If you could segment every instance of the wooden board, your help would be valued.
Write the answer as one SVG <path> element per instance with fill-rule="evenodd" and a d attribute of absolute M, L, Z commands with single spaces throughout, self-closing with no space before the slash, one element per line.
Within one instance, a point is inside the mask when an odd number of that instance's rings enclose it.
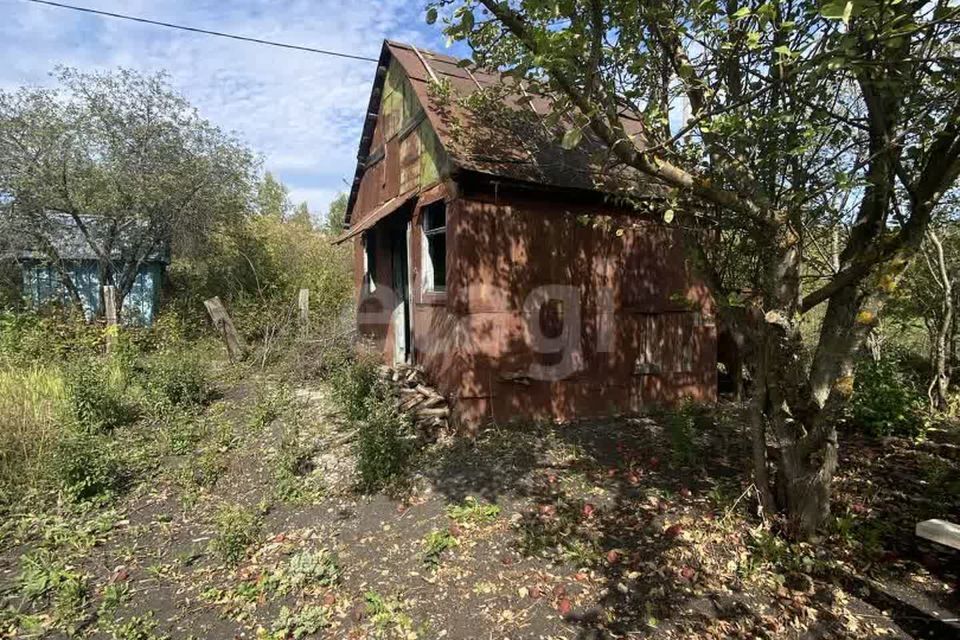
<path fill-rule="evenodd" d="M 960 525 L 942 520 L 934 519 L 921 522 L 916 525 L 916 536 L 956 549 L 960 550 Z"/>

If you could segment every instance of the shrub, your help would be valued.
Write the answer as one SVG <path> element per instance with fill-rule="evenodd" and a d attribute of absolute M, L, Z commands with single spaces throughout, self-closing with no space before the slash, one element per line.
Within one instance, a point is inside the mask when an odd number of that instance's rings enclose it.
<path fill-rule="evenodd" d="M 20 312 L 0 312 L 0 357 L 6 364 L 24 366 L 39 363 L 58 364 L 66 360 L 81 357 L 92 357 L 102 352 L 104 341 L 104 332 L 101 326 L 88 323 L 81 317 L 61 313 L 47 314 L 34 311 Z"/>
<path fill-rule="evenodd" d="M 223 561 L 233 565 L 237 564 L 245 557 L 247 548 L 254 542 L 259 534 L 260 526 L 260 519 L 256 513 L 239 505 L 229 505 L 221 508 L 215 518 L 215 525 L 216 533 L 210 544 L 211 551 Z"/>
<path fill-rule="evenodd" d="M 388 398 L 378 382 L 362 404 L 364 415 L 358 421 L 358 435 L 355 446 L 360 488 L 365 491 L 376 491 L 388 486 L 403 474 L 415 449 L 412 427 L 409 417 L 399 411 L 392 399 Z"/>
<path fill-rule="evenodd" d="M 698 457 L 698 453 L 695 439 L 698 428 L 707 416 L 704 408 L 689 400 L 683 402 L 675 410 L 663 412 L 660 417 L 666 434 L 670 442 L 672 456 L 675 463 L 688 465 L 695 463 Z"/>
<path fill-rule="evenodd" d="M 51 460 L 48 475 L 52 484 L 74 502 L 89 502 L 102 503 L 107 501 L 123 488 L 125 480 L 124 469 L 113 441 L 108 436 L 77 429 L 69 429 L 58 443 Z"/>
<path fill-rule="evenodd" d="M 195 354 L 182 351 L 165 351 L 144 359 L 139 369 L 138 374 L 143 386 L 147 389 L 161 402 L 181 406 L 202 405 L 212 396 L 212 388 L 206 367 Z"/>
<path fill-rule="evenodd" d="M 849 420 L 852 425 L 870 435 L 878 437 L 885 436 L 916 437 L 925 431 L 925 421 L 923 415 L 923 397 L 912 377 L 905 372 L 898 358 L 894 355 L 885 357 L 878 361 L 871 360 L 864 362 L 858 367 L 853 396 L 848 407 Z"/>
<path fill-rule="evenodd" d="M 128 394 L 128 373 L 126 364 L 122 358 L 82 358 L 68 364 L 64 371 L 66 391 L 73 415 L 79 426 L 89 431 L 106 432 L 133 422 L 139 416 L 139 408 Z"/>
<path fill-rule="evenodd" d="M 368 351 L 361 349 L 356 352 L 353 359 L 346 362 L 333 374 L 331 380 L 334 399 L 339 405 L 348 419 L 353 420 L 363 420 L 370 411 L 368 400 L 374 392 L 374 388 L 378 379 L 377 369 L 380 363 L 379 358 Z"/>

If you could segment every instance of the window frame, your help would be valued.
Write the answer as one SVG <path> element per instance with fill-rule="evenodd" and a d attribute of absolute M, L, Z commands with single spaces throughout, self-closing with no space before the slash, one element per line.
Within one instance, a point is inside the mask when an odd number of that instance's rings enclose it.
<path fill-rule="evenodd" d="M 426 294 L 444 295 L 447 291 L 447 259 L 448 255 L 447 242 L 447 219 L 448 209 L 446 200 L 441 198 L 423 206 L 421 210 L 420 221 L 421 245 L 422 283 L 421 290 Z M 436 286 L 436 275 L 435 262 L 431 253 L 431 239 L 439 236 L 443 237 L 443 267 L 444 283 L 440 286 Z M 428 228 L 431 210 L 442 209 L 443 221 L 442 226 Z"/>
<path fill-rule="evenodd" d="M 363 234 L 363 288 L 367 294 L 373 294 L 376 290 L 376 281 L 375 277 L 376 263 L 376 239 L 375 234 L 371 229 Z"/>

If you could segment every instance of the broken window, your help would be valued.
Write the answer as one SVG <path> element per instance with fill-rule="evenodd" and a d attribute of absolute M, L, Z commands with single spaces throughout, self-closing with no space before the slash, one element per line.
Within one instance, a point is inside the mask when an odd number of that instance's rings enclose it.
<path fill-rule="evenodd" d="M 445 202 L 439 201 L 424 208 L 422 225 L 424 241 L 423 254 L 423 260 L 424 291 L 444 291 L 446 282 L 446 211 Z"/>

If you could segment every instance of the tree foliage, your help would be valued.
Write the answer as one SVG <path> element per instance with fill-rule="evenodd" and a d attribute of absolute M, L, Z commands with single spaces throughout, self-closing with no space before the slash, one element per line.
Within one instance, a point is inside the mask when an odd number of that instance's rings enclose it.
<path fill-rule="evenodd" d="M 937 207 L 960 173 L 960 82 L 957 65 L 960 9 L 948 1 L 858 0 L 842 1 L 674 0 L 653 3 L 622 0 L 440 0 L 428 17 L 446 16 L 446 33 L 471 44 L 480 65 L 500 68 L 530 91 L 546 94 L 555 102 L 547 123 L 568 129 L 560 143 L 573 147 L 587 134 L 603 141 L 616 161 L 660 182 L 669 192 L 655 214 L 688 230 L 696 264 L 713 291 L 724 323 L 749 336 L 757 376 L 753 421 L 754 466 L 765 509 L 784 508 L 790 531 L 808 537 L 828 514 L 831 480 L 837 464 L 836 422 L 853 389 L 855 355 L 919 247 Z M 819 243 L 836 225 L 843 225 L 842 244 L 832 260 L 819 259 Z M 803 343 L 800 329 L 805 316 L 814 312 L 823 319 L 813 345 Z M 620 115 L 627 109 L 642 123 L 640 132 L 628 131 Z M 643 195 L 643 181 L 622 185 L 623 195 Z M 768 458 L 768 438 L 778 454 Z"/>
<path fill-rule="evenodd" d="M 76 290 L 59 254 L 57 220 L 66 215 L 74 222 L 99 264 L 100 282 L 118 287 L 120 304 L 131 289 L 141 264 L 152 254 L 178 244 L 188 248 L 215 227 L 240 218 L 249 207 L 255 159 L 245 146 L 200 116 L 187 101 L 170 87 L 165 74 L 145 75 L 126 69 L 102 73 L 85 73 L 63 67 L 55 72 L 56 88 L 25 88 L 0 94 L 0 208 L 4 228 L 21 236 L 29 247 L 42 250 L 78 303 Z"/>

